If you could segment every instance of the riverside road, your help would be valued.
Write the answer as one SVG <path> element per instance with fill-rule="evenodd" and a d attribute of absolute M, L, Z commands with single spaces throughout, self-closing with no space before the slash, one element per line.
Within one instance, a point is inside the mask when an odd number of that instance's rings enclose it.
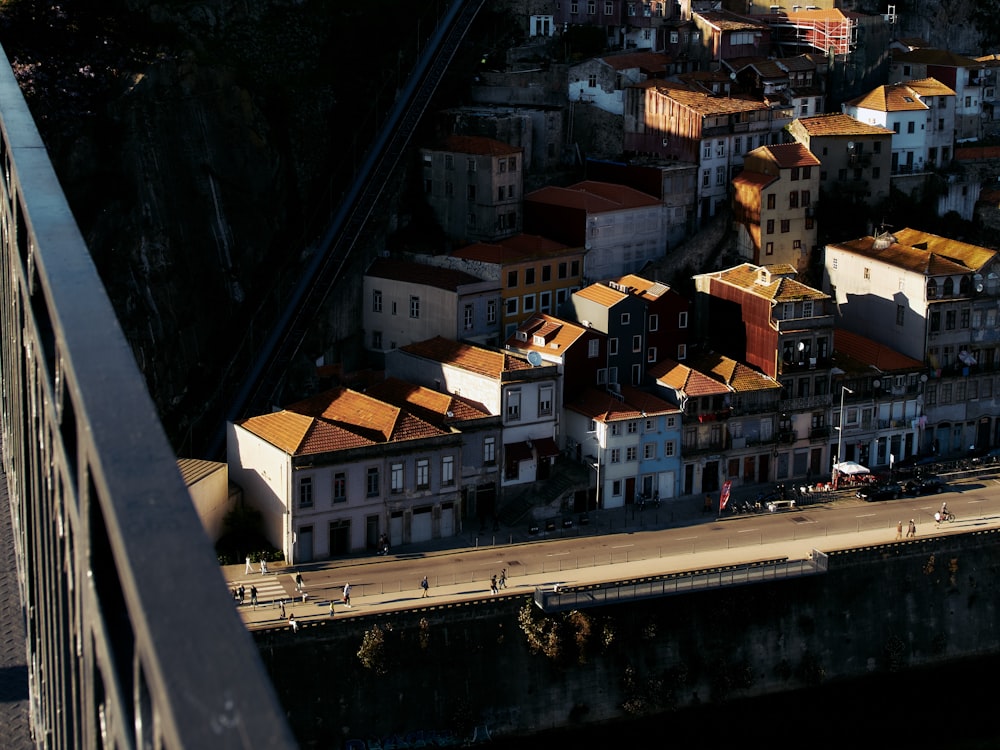
<path fill-rule="evenodd" d="M 684 498 L 641 511 L 635 507 L 592 513 L 586 526 L 561 527 L 538 535 L 464 532 L 455 538 L 392 549 L 387 556 L 366 555 L 296 566 L 270 565 L 268 574 L 246 574 L 243 564 L 223 568 L 228 587 L 246 586 L 245 602 L 238 610 L 249 628 L 288 627 L 277 602 L 284 600 L 286 615 L 294 614 L 299 623 L 330 618 L 330 601 L 334 602 L 335 618 L 473 601 L 491 597 L 490 578 L 506 569 L 507 585 L 497 596 L 528 596 L 538 587 L 570 587 L 779 558 L 808 559 L 814 549 L 824 552 L 897 541 L 897 523 L 902 522 L 904 536 L 910 519 L 915 520 L 917 537 L 1000 528 L 1000 480 L 995 472 L 950 482 L 946 493 L 869 503 L 842 492 L 790 510 L 744 515 L 704 514 L 700 498 Z M 934 515 L 945 501 L 957 520 L 936 525 Z M 351 607 L 343 603 L 343 586 L 351 585 Z M 258 607 L 250 605 L 250 586 L 258 588 Z M 426 575 L 429 582 L 428 598 L 422 597 L 421 580 Z M 302 576 L 301 591 L 296 588 L 296 573 Z"/>

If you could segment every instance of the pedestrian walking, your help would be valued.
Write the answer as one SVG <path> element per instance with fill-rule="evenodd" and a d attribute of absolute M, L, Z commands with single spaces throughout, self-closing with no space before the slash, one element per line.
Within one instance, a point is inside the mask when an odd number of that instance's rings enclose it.
<path fill-rule="evenodd" d="M 298 633 L 298 623 L 293 613 L 289 618 L 288 621 L 291 628 L 294 633 Z"/>
<path fill-rule="evenodd" d="M 234 586 L 231 591 L 233 599 L 238 603 L 239 602 L 239 598 L 238 589 Z"/>
<path fill-rule="evenodd" d="M 902 521 L 900 520 L 897 524 L 897 530 L 896 539 L 899 540 L 902 538 Z"/>
<path fill-rule="evenodd" d="M 330 602 L 329 603 L 329 616 L 330 618 L 334 618 L 335 614 L 335 604 L 333 599 L 331 598 Z"/>
<path fill-rule="evenodd" d="M 260 562 L 261 574 L 262 575 L 263 575 L 267 574 L 268 570 L 267 569 L 267 564 L 266 560 L 262 558 Z"/>
<path fill-rule="evenodd" d="M 344 584 L 343 591 L 343 600 L 346 607 L 351 607 L 350 597 L 351 591 L 351 586 L 349 582 Z"/>
<path fill-rule="evenodd" d="M 503 568 L 500 575 L 498 582 L 498 588 L 504 589 L 507 587 L 506 584 L 507 573 L 506 568 Z"/>
<path fill-rule="evenodd" d="M 910 519 L 906 535 L 906 538 L 915 537 L 916 529 L 916 525 L 914 520 Z"/>
<path fill-rule="evenodd" d="M 238 598 L 241 605 L 244 603 L 245 597 L 245 588 L 243 584 L 241 584 L 238 589 Z"/>
<path fill-rule="evenodd" d="M 422 589 L 422 598 L 427 597 L 428 593 L 429 585 L 427 576 L 425 575 L 422 579 L 420 585 Z"/>
<path fill-rule="evenodd" d="M 251 596 L 251 602 L 254 609 L 258 608 L 257 607 L 258 601 L 258 592 L 255 586 L 252 585 L 250 590 Z"/>
<path fill-rule="evenodd" d="M 491 578 L 491 592 L 494 596 L 498 593 L 497 577 L 495 573 Z"/>
<path fill-rule="evenodd" d="M 251 557 L 249 554 L 246 556 L 245 569 L 245 575 L 248 575 L 252 573 L 251 561 Z"/>
<path fill-rule="evenodd" d="M 283 600 L 279 602 L 280 610 L 280 617 L 281 619 L 285 619 L 286 615 L 285 605 Z"/>
<path fill-rule="evenodd" d="M 301 591 L 303 587 L 303 580 L 301 572 L 297 572 L 295 578 L 296 587 L 297 591 Z"/>

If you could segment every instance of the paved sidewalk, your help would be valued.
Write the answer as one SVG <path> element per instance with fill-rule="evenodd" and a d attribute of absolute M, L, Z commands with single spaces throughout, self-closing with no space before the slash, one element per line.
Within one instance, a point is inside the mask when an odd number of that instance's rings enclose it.
<path fill-rule="evenodd" d="M 258 566 L 247 576 L 244 564 L 223 567 L 224 575 L 231 589 L 241 583 L 246 587 L 245 603 L 238 609 L 250 629 L 288 627 L 287 616 L 293 614 L 300 625 L 330 620 L 329 603 L 333 599 L 336 618 L 491 599 L 488 581 L 432 585 L 429 597 L 423 599 L 418 579 L 412 582 L 412 588 L 375 591 L 375 586 L 354 587 L 350 609 L 343 604 L 340 579 L 360 580 L 371 577 L 371 569 L 385 560 L 371 553 L 328 561 L 323 561 L 295 567 L 277 563 L 269 564 L 269 574 L 261 576 Z M 418 554 L 426 558 L 458 554 L 484 548 L 499 549 L 506 557 L 519 545 L 547 539 L 576 538 L 628 531 L 676 528 L 695 524 L 724 522 L 741 516 L 704 513 L 704 496 L 680 498 L 657 509 L 648 506 L 642 511 L 632 507 L 588 514 L 590 522 L 581 528 L 574 515 L 574 527 L 529 535 L 525 529 L 495 532 L 482 537 L 478 531 L 464 531 L 456 537 L 393 549 L 390 554 Z M 581 585 L 774 558 L 808 559 L 818 540 L 807 538 L 798 540 L 626 562 L 580 567 L 564 571 L 522 575 L 510 578 L 498 597 L 531 595 L 537 587 Z M 822 551 L 893 541 L 892 532 L 881 529 L 822 539 Z M 734 502 L 756 497 L 762 487 L 748 487 L 734 494 Z M 306 601 L 295 588 L 295 573 L 300 570 L 306 575 Z M 252 584 L 269 595 L 258 596 L 258 607 L 251 607 L 249 590 Z M 315 583 L 324 571 L 337 572 L 325 585 Z M 821 494 L 824 501 L 849 497 L 846 492 Z M 278 603 L 284 592 L 285 618 Z"/>

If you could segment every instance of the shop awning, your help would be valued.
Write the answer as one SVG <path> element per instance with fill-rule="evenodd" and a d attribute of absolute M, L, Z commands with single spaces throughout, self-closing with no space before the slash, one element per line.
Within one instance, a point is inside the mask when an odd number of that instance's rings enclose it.
<path fill-rule="evenodd" d="M 532 460 L 532 451 L 526 442 L 517 442 L 504 445 L 506 462 L 510 463 L 528 460 Z"/>
<path fill-rule="evenodd" d="M 851 461 L 837 463 L 834 468 L 841 473 L 847 475 L 858 475 L 869 474 L 870 470 L 857 462 Z"/>
<path fill-rule="evenodd" d="M 549 437 L 534 439 L 533 444 L 537 452 L 539 458 L 546 458 L 558 456 L 560 452 L 553 438 Z"/>

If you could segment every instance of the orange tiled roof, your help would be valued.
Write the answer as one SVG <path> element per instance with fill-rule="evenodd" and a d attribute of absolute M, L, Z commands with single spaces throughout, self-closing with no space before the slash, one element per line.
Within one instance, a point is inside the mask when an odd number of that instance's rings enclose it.
<path fill-rule="evenodd" d="M 689 360 L 690 366 L 729 386 L 733 391 L 744 392 L 780 389 L 781 385 L 778 381 L 744 364 L 723 355 L 713 352 L 699 354 Z"/>
<path fill-rule="evenodd" d="M 738 96 L 726 97 L 713 96 L 707 93 L 688 89 L 659 86 L 661 93 L 697 113 L 702 115 L 725 114 L 768 110 L 769 106 L 764 102 L 760 100 Z"/>
<path fill-rule="evenodd" d="M 566 350 L 570 346 L 585 333 L 587 329 L 576 324 L 542 313 L 536 313 L 518 327 L 518 331 L 526 332 L 528 336 L 527 341 L 517 340 L 517 332 L 511 335 L 505 343 L 505 347 L 519 351 L 534 351 L 563 354 Z M 535 336 L 543 337 L 545 343 L 542 345 L 534 343 Z"/>
<path fill-rule="evenodd" d="M 616 280 L 618 284 L 633 288 L 637 293 L 645 298 L 650 300 L 657 299 L 667 292 L 671 291 L 671 287 L 664 282 L 654 281 L 644 278 L 635 274 L 627 274 Z"/>
<path fill-rule="evenodd" d="M 821 136 L 842 135 L 846 136 L 869 135 L 892 135 L 895 131 L 881 126 L 866 124 L 847 114 L 825 114 L 812 117 L 798 119 L 798 121 L 811 136 Z"/>
<path fill-rule="evenodd" d="M 525 360 L 509 354 L 454 341 L 441 337 L 436 337 L 404 346 L 400 350 L 434 361 L 454 366 L 471 372 L 499 379 L 503 372 L 533 369 L 531 365 Z"/>
<path fill-rule="evenodd" d="M 882 372 L 904 371 L 915 371 L 924 368 L 923 363 L 886 346 L 861 335 L 844 329 L 837 328 L 834 332 L 834 353 L 842 353 L 868 367 L 873 367 Z"/>
<path fill-rule="evenodd" d="M 762 147 L 770 151 L 780 168 L 790 168 L 798 166 L 819 166 L 821 162 L 807 147 L 799 142 L 783 144 L 776 144 Z"/>
<path fill-rule="evenodd" d="M 731 180 L 735 186 L 745 186 L 759 190 L 778 180 L 777 176 L 745 170 Z"/>
<path fill-rule="evenodd" d="M 417 385 L 397 378 L 390 377 L 366 389 L 366 393 L 374 398 L 396 405 L 433 424 L 440 426 L 460 422 L 489 417 L 490 413 L 483 407 L 458 396 Z"/>
<path fill-rule="evenodd" d="M 728 385 L 684 363 L 665 358 L 648 370 L 648 374 L 658 383 L 683 393 L 689 397 L 695 397 L 727 394 L 732 392 Z"/>
<path fill-rule="evenodd" d="M 747 263 L 712 274 L 716 278 L 733 286 L 737 286 L 755 295 L 778 302 L 786 302 L 802 300 L 814 300 L 829 299 L 829 296 L 814 288 L 807 286 L 797 280 L 776 274 L 795 271 L 791 266 L 771 266 L 772 280 L 767 284 L 758 282 L 760 267 Z"/>
<path fill-rule="evenodd" d="M 891 242 L 885 247 L 878 247 L 874 237 L 869 236 L 830 246 L 841 248 L 865 256 L 879 259 L 891 264 L 926 276 L 957 275 L 979 270 L 996 256 L 996 251 L 912 229 L 903 229 L 893 233 Z"/>
<path fill-rule="evenodd" d="M 608 308 L 613 306 L 628 296 L 624 293 L 601 283 L 594 283 L 574 293 L 574 294 Z"/>
<path fill-rule="evenodd" d="M 921 96 L 939 96 L 956 95 L 953 90 L 933 78 L 929 78 L 916 81 L 885 85 L 880 86 L 867 93 L 847 103 L 850 106 L 872 110 L 889 112 L 926 110 L 930 108 L 921 100 Z"/>
<path fill-rule="evenodd" d="M 746 30 L 751 31 L 759 31 L 768 28 L 767 24 L 723 10 L 713 10 L 696 12 L 691 15 L 701 18 L 711 26 L 722 31 Z"/>
<path fill-rule="evenodd" d="M 579 400 L 565 407 L 599 422 L 607 422 L 642 418 L 644 412 L 647 416 L 662 414 L 679 414 L 679 408 L 664 400 L 630 386 L 621 386 L 622 398 L 620 399 L 609 393 L 592 388 L 587 390 Z"/>

